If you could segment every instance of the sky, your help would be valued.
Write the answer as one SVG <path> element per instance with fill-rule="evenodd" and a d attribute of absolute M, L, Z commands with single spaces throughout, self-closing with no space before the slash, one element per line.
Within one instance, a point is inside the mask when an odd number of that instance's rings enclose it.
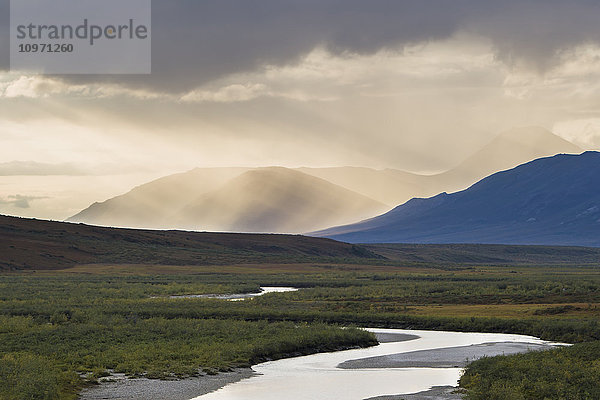
<path fill-rule="evenodd" d="M 9 1 L 0 2 L 0 213 L 63 220 L 91 203 L 117 195 L 152 178 L 197 167 L 220 166 L 360 166 L 401 169 L 426 173 L 450 169 L 503 131 L 520 126 L 542 126 L 585 149 L 600 149 L 600 6 L 597 1 L 457 0 L 452 1 L 346 0 L 156 0 L 152 2 L 152 75 L 37 75 L 9 68 Z"/>

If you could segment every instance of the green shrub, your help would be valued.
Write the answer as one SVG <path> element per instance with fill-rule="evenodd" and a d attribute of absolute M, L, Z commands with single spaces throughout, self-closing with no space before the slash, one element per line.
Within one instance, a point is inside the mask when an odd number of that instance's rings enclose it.
<path fill-rule="evenodd" d="M 467 367 L 460 381 L 460 386 L 466 389 L 466 400 L 520 400 L 566 399 L 574 400 L 600 399 L 600 342 L 596 342 L 576 344 L 570 347 L 551 350 L 506 356 L 483 358 L 472 363 Z"/>
<path fill-rule="evenodd" d="M 0 398 L 4 400 L 52 400 L 60 398 L 60 394 L 61 374 L 51 362 L 44 358 L 30 354 L 24 353 L 11 353 L 3 355 L 0 359 Z"/>

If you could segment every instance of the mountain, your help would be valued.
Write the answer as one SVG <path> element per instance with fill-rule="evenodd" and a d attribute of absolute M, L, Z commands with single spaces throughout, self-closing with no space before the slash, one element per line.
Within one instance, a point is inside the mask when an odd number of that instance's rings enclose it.
<path fill-rule="evenodd" d="M 153 265 L 203 266 L 265 263 L 334 262 L 353 260 L 357 262 L 381 257 L 359 246 L 324 239 L 293 235 L 244 234 L 146 230 L 100 227 L 69 223 L 21 218 L 0 215 L 0 271 L 35 270 L 57 270 L 85 264 L 122 265 L 147 265 L 150 272 Z"/>
<path fill-rule="evenodd" d="M 399 170 L 391 169 L 376 170 L 376 169 L 361 167 L 341 167 L 319 168 L 308 168 L 304 167 L 297 169 L 304 173 L 321 178 L 346 188 L 374 199 L 391 207 L 395 206 L 415 196 L 423 196 L 440 192 L 430 187 L 430 182 L 427 176 Z"/>
<path fill-rule="evenodd" d="M 200 168 L 187 172 L 168 176 L 137 187 L 125 194 L 91 206 L 71 217 L 67 221 L 109 226 L 145 228 L 261 232 L 300 233 L 352 222 L 377 215 L 414 197 L 428 197 L 444 191 L 451 192 L 464 189 L 490 173 L 509 168 L 542 156 L 548 156 L 563 152 L 579 153 L 581 149 L 542 128 L 531 127 L 515 129 L 501 134 L 486 146 L 452 170 L 437 175 L 422 175 L 394 169 L 377 170 L 372 168 L 350 167 L 280 169 L 226 168 Z"/>
<path fill-rule="evenodd" d="M 215 189 L 228 180 L 233 178 L 246 171 L 246 168 L 198 168 L 187 172 L 170 175 L 136 187 L 126 194 L 112 198 L 103 202 L 97 202 L 75 215 L 67 219 L 68 222 L 81 222 L 98 225 L 144 228 L 176 227 L 171 225 L 168 217 L 174 210 L 178 210 L 186 206 L 191 200 Z"/>
<path fill-rule="evenodd" d="M 383 204 L 319 178 L 286 168 L 270 167 L 243 171 L 229 169 L 218 173 L 235 175 L 241 173 L 231 179 L 216 178 L 207 184 L 207 176 L 213 171 L 198 170 L 165 178 L 137 188 L 125 195 L 94 205 L 69 219 L 69 221 L 119 226 L 164 228 L 162 227 L 207 231 L 265 232 L 298 233 L 323 228 L 337 224 L 353 222 L 376 215 L 389 209 Z M 226 181 L 222 184 L 211 184 Z"/>
<path fill-rule="evenodd" d="M 485 146 L 455 167 L 445 172 L 432 175 L 422 175 L 394 169 L 379 170 L 368 168 L 346 167 L 320 168 L 301 168 L 300 171 L 329 181 L 379 201 L 392 207 L 402 203 L 414 197 L 429 197 L 441 192 L 452 192 L 464 189 L 481 179 L 493 173 L 515 167 L 523 163 L 539 158 L 564 153 L 580 154 L 582 149 L 541 127 L 525 127 L 514 129 L 501 133 Z"/>
<path fill-rule="evenodd" d="M 279 167 L 270 167 L 248 171 L 233 179 L 217 190 L 203 196 L 183 208 L 176 216 L 176 225 L 189 229 L 220 230 L 242 232 L 281 232 L 294 233 L 305 232 L 316 226 L 326 227 L 329 221 L 360 221 L 360 216 L 369 217 L 389 209 L 385 205 L 321 179 L 288 169 Z"/>
<path fill-rule="evenodd" d="M 496 172 L 505 170 L 536 159 L 564 153 L 569 154 L 580 154 L 583 150 L 579 147 L 543 128 L 534 126 L 517 128 L 503 132 L 481 149 L 469 157 L 457 166 L 445 172 L 434 177 L 435 180 L 446 185 L 445 191 L 452 191 L 465 188 L 485 177 Z"/>
<path fill-rule="evenodd" d="M 560 155 L 536 160 L 490 176 L 463 191 L 452 194 L 443 193 L 430 198 L 415 198 L 383 215 L 355 224 L 328 229 L 313 235 L 357 243 L 484 243 L 600 246 L 600 152 L 587 152 L 580 155 Z"/>

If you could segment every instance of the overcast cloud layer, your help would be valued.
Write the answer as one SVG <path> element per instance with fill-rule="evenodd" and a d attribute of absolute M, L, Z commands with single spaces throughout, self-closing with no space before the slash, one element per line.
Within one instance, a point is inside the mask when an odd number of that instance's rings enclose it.
<path fill-rule="evenodd" d="M 490 39 L 498 57 L 509 65 L 523 63 L 542 72 L 556 63 L 558 53 L 574 45 L 600 40 L 598 18 L 600 7 L 597 1 L 525 0 L 481 1 L 477 0 L 424 0 L 420 1 L 378 0 L 263 0 L 257 1 L 235 0 L 153 0 L 153 75 L 149 77 L 123 77 L 106 79 L 172 91 L 182 91 L 192 86 L 197 86 L 228 74 L 254 69 L 266 64 L 284 64 L 293 62 L 319 45 L 336 54 L 350 53 L 371 54 L 385 48 L 395 48 L 424 41 L 443 39 L 463 31 Z M 8 0 L 0 0 L 0 44 L 2 67 L 7 68 L 7 52 Z"/>

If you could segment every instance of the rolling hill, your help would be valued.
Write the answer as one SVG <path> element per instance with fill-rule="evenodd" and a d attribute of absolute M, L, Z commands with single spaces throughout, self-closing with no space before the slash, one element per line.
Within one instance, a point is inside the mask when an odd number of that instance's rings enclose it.
<path fill-rule="evenodd" d="M 174 231 L 140 230 L 102 227 L 60 222 L 0 216 L 0 271 L 37 270 L 56 270 L 84 264 L 132 264 L 155 265 L 230 265 L 240 263 L 278 263 L 377 259 L 381 257 L 361 247 L 331 240 L 292 235 L 209 233 Z"/>
<path fill-rule="evenodd" d="M 212 171 L 194 170 L 189 173 L 168 177 L 137 188 L 125 195 L 94 205 L 72 217 L 68 221 L 113 226 L 168 228 L 209 231 L 262 232 L 297 233 L 322 228 L 336 224 L 352 222 L 386 211 L 389 207 L 366 197 L 321 179 L 286 168 L 273 167 L 248 170 L 231 179 L 214 179 L 226 183 L 206 191 L 207 186 L 203 184 Z M 240 170 L 226 169 L 226 173 L 237 174 Z"/>
<path fill-rule="evenodd" d="M 355 243 L 489 243 L 600 246 L 600 152 L 587 152 L 580 155 L 560 155 L 536 160 L 490 176 L 463 191 L 452 194 L 443 193 L 430 198 L 415 198 L 383 215 L 355 224 L 328 229 L 314 234 L 316 236 L 327 237 Z"/>
<path fill-rule="evenodd" d="M 600 255 L 600 248 L 532 246 L 476 245 L 471 244 L 447 245 L 376 244 L 354 245 L 327 239 L 293 235 L 214 233 L 113 228 L 4 216 L 0 215 L 0 272 L 59 270 L 76 271 L 71 268 L 80 266 L 85 273 L 106 270 L 118 271 L 132 269 L 139 272 L 167 271 L 177 273 L 168 266 L 184 267 L 186 273 L 194 273 L 196 266 L 233 266 L 248 265 L 249 269 L 261 265 L 268 267 L 279 264 L 303 264 L 327 268 L 332 265 L 344 266 L 348 264 L 389 268 L 383 266 L 426 266 L 430 267 L 456 265 L 597 265 Z"/>
<path fill-rule="evenodd" d="M 166 176 L 137 187 L 127 193 L 102 202 L 97 202 L 75 215 L 66 220 L 70 222 L 81 222 L 98 225 L 125 227 L 150 228 L 161 228 L 169 225 L 168 216 L 176 210 L 183 208 L 192 200 L 219 187 L 223 182 L 233 178 L 246 171 L 245 168 L 199 168 L 186 172 Z"/>
<path fill-rule="evenodd" d="M 270 167 L 248 171 L 230 181 L 219 189 L 199 198 L 185 207 L 174 218 L 175 225 L 189 229 L 218 230 L 242 232 L 277 232 L 296 233 L 305 232 L 313 226 L 325 226 L 331 221 L 354 221 L 377 214 L 377 210 L 386 211 L 388 207 L 371 199 L 318 178 L 307 175 L 297 171 L 278 167 Z"/>

